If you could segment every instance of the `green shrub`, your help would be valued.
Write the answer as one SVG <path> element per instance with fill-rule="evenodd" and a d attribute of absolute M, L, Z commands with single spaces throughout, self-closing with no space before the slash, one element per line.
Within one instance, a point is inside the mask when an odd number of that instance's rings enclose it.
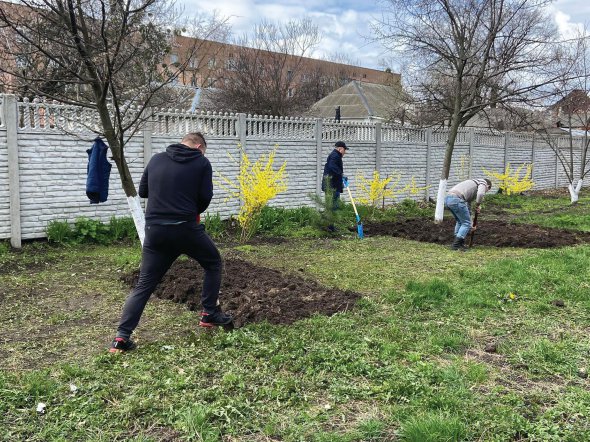
<path fill-rule="evenodd" d="M 82 217 L 75 220 L 75 237 L 77 242 L 86 242 L 102 244 L 108 244 L 112 242 L 111 238 L 109 236 L 109 228 L 98 220 L 88 219 L 90 218 Z"/>
<path fill-rule="evenodd" d="M 291 208 L 267 207 L 263 208 L 258 219 L 258 224 L 257 228 L 258 232 L 271 234 L 281 236 L 292 236 L 294 231 L 314 224 L 319 217 L 318 213 L 314 208 L 308 207 Z"/>
<path fill-rule="evenodd" d="M 4 255 L 7 255 L 10 249 L 10 246 L 8 241 L 0 241 L 0 257 Z"/>
<path fill-rule="evenodd" d="M 221 238 L 224 234 L 226 229 L 224 223 L 219 214 L 211 215 L 207 213 L 204 218 L 203 223 L 208 234 L 213 238 Z"/>
<path fill-rule="evenodd" d="M 117 218 L 114 216 L 112 216 L 109 222 L 108 228 L 111 240 L 137 239 L 137 231 L 134 223 L 133 218 L 129 217 Z"/>
<path fill-rule="evenodd" d="M 46 228 L 46 232 L 48 241 L 60 244 L 71 242 L 74 238 L 74 233 L 70 225 L 67 221 L 62 221 L 54 220 L 49 222 Z"/>

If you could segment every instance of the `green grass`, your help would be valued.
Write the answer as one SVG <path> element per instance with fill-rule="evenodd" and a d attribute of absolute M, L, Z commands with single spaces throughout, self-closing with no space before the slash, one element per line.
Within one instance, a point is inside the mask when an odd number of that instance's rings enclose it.
<path fill-rule="evenodd" d="M 503 211 L 502 217 L 507 217 L 515 222 L 540 225 L 546 227 L 586 231 L 590 231 L 590 197 L 583 192 L 577 204 L 571 205 L 568 192 L 558 192 L 554 198 L 547 198 L 540 195 L 525 196 L 519 195 L 492 195 L 485 198 L 485 209 L 499 209 Z"/>
<path fill-rule="evenodd" d="M 454 253 L 441 246 L 390 238 L 351 239 L 342 240 L 300 239 L 274 244 L 240 246 L 231 251 L 250 261 L 313 278 L 329 286 L 361 291 L 364 295 L 355 310 L 328 317 L 316 316 L 288 326 L 253 324 L 229 333 L 196 331 L 197 316 L 168 301 L 150 301 L 137 331 L 139 350 L 127 355 L 109 355 L 105 350 L 115 328 L 127 289 L 117 277 L 139 266 L 139 248 L 125 245 L 52 247 L 38 243 L 27 244 L 22 253 L 0 252 L 0 365 L 0 441 L 30 440 L 153 441 L 167 440 L 216 441 L 354 442 L 369 441 L 590 441 L 590 381 L 577 375 L 580 369 L 588 369 L 588 319 L 590 311 L 590 245 L 546 251 L 482 248 L 464 254 Z M 497 353 L 485 353 L 485 344 L 497 343 Z M 35 410 L 39 402 L 46 403 L 46 413 L 39 416 Z M 556 299 L 564 300 L 564 308 L 551 303 Z"/>

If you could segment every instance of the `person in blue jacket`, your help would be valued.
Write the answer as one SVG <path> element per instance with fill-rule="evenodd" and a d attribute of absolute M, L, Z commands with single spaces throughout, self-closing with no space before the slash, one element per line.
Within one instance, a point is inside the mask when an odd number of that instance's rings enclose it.
<path fill-rule="evenodd" d="M 326 186 L 329 186 L 332 193 L 332 205 L 331 210 L 336 211 L 339 206 L 340 196 L 343 191 L 343 179 L 346 178 L 343 174 L 343 157 L 348 149 L 347 145 L 342 141 L 337 141 L 335 144 L 334 149 L 329 155 L 324 167 L 322 183 L 322 191 L 326 192 L 327 190 Z M 327 229 L 333 232 L 335 229 L 334 225 L 330 225 Z"/>
<path fill-rule="evenodd" d="M 326 185 L 329 185 L 333 191 L 333 198 L 336 207 L 340 196 L 343 191 L 343 166 L 343 157 L 348 149 L 347 145 L 342 141 L 336 141 L 334 150 L 330 153 L 324 166 L 322 186 L 322 191 L 326 192 Z"/>
<path fill-rule="evenodd" d="M 222 274 L 222 259 L 217 248 L 205 231 L 205 227 L 197 221 L 198 215 L 206 210 L 210 203 L 213 195 L 212 168 L 210 162 L 204 155 L 207 146 L 204 136 L 197 131 L 184 136 L 180 143 L 168 146 L 166 150 L 153 156 L 144 171 L 139 188 L 139 197 L 148 198 L 145 217 L 146 225 L 139 279 L 135 287 L 126 300 L 115 338 L 111 345 L 110 352 L 122 352 L 134 349 L 136 345 L 130 338 L 139 321 L 149 297 L 172 264 L 181 254 L 185 254 L 197 261 L 203 268 L 205 272 L 201 297 L 202 311 L 199 326 L 210 327 L 230 324 L 233 318 L 221 310 L 218 300 Z"/>

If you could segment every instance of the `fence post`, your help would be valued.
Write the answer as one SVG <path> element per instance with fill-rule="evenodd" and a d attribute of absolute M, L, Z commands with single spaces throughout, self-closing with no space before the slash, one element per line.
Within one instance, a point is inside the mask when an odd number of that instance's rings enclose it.
<path fill-rule="evenodd" d="M 315 130 L 314 135 L 316 142 L 316 194 L 321 196 L 321 188 L 323 177 L 323 170 L 322 147 L 323 125 L 323 120 L 319 118 L 315 118 Z"/>
<path fill-rule="evenodd" d="M 16 97 L 13 95 L 4 95 L 3 113 L 4 111 L 3 119 L 5 123 L 7 143 L 8 168 L 10 203 L 10 224 L 11 228 L 10 239 L 11 246 L 15 248 L 21 248 L 21 220 L 20 189 L 19 155 L 18 148 L 18 106 Z"/>
<path fill-rule="evenodd" d="M 152 156 L 152 146 L 153 126 L 152 113 L 151 109 L 146 109 L 147 114 L 151 116 L 145 121 L 143 131 L 143 158 L 144 168 L 146 167 L 150 160 Z"/>
<path fill-rule="evenodd" d="M 474 128 L 472 127 L 470 128 L 469 129 L 469 161 L 468 178 L 471 179 L 473 175 L 473 162 L 474 140 Z"/>
<path fill-rule="evenodd" d="M 557 189 L 559 184 L 559 158 L 560 146 L 559 137 L 557 137 L 556 141 L 555 162 L 555 179 L 554 188 Z"/>
<path fill-rule="evenodd" d="M 504 137 L 504 170 L 505 172 L 508 162 L 508 143 L 509 133 L 507 132 L 505 132 Z"/>
<path fill-rule="evenodd" d="M 531 154 L 531 180 L 534 184 L 535 164 L 535 134 L 534 131 L 532 135 Z"/>
<path fill-rule="evenodd" d="M 430 175 L 431 169 L 431 159 L 432 137 L 432 128 L 428 127 L 426 130 L 426 188 L 425 193 L 426 201 L 430 201 L 430 193 L 431 179 Z"/>
<path fill-rule="evenodd" d="M 375 168 L 381 176 L 382 160 L 382 122 L 377 122 L 375 126 L 376 149 L 375 158 Z"/>
<path fill-rule="evenodd" d="M 239 142 L 244 152 L 246 151 L 247 133 L 247 125 L 246 114 L 244 113 L 239 113 L 238 116 L 238 130 L 237 130 L 239 138 Z"/>

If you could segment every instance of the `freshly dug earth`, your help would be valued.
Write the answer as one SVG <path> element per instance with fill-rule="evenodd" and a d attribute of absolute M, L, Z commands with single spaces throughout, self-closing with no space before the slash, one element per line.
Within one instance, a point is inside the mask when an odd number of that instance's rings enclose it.
<path fill-rule="evenodd" d="M 500 247 L 539 248 L 549 248 L 573 245 L 586 243 L 590 243 L 590 233 L 542 227 L 534 225 L 510 223 L 498 220 L 486 220 L 480 218 L 474 237 L 474 246 L 481 245 Z M 455 220 L 447 217 L 441 224 L 435 224 L 432 219 L 420 218 L 389 222 L 369 223 L 364 226 L 364 232 L 366 236 L 395 236 L 423 242 L 428 242 L 442 244 L 449 244 L 453 241 Z"/>
<path fill-rule="evenodd" d="M 220 294 L 220 300 L 223 310 L 234 314 L 234 325 L 238 327 L 250 323 L 265 321 L 274 324 L 290 324 L 300 319 L 309 317 L 315 314 L 331 315 L 335 313 L 351 309 L 361 296 L 359 293 L 328 288 L 296 275 L 285 275 L 276 270 L 254 265 L 241 259 L 229 258 L 224 260 L 224 269 Z M 175 262 L 156 289 L 154 295 L 162 299 L 168 299 L 180 303 L 185 303 L 189 310 L 200 310 L 200 297 L 202 288 L 203 270 L 194 260 L 184 260 Z M 121 278 L 130 285 L 134 285 L 139 275 L 139 270 Z"/>

